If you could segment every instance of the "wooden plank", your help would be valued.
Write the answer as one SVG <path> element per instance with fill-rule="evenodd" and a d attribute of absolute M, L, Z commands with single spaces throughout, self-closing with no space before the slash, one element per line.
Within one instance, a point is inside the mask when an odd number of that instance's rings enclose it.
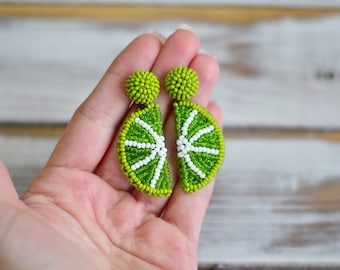
<path fill-rule="evenodd" d="M 246 6 L 224 6 L 208 5 L 210 6 L 188 5 L 184 6 L 178 5 L 172 5 L 168 6 L 160 5 L 109 5 L 87 4 L 77 5 L 79 4 L 56 4 L 36 3 L 32 4 L 26 3 L 0 4 L 0 17 L 28 17 L 51 18 L 86 19 L 122 22 L 161 20 L 175 18 L 182 18 L 185 20 L 206 20 L 216 22 L 241 23 L 248 23 L 263 20 L 270 20 L 287 17 L 292 17 L 305 18 L 339 14 L 340 8 L 336 7 L 310 8 L 312 7 L 282 7 L 254 6 L 250 7 Z"/>
<path fill-rule="evenodd" d="M 22 195 L 32 180 L 38 173 L 44 165 L 53 149 L 57 140 L 56 138 L 50 138 L 46 139 L 42 138 L 37 138 L 33 139 L 29 137 L 9 137 L 0 135 L 0 158 L 5 164 L 9 171 L 15 186 L 19 194 Z"/>
<path fill-rule="evenodd" d="M 241 139 L 249 138 L 274 139 L 315 139 L 333 141 L 340 141 L 340 130 L 314 129 L 295 129 L 291 128 L 287 129 L 281 128 L 247 128 L 249 127 L 241 128 L 230 128 L 226 127 L 222 130 L 226 138 L 243 138 Z M 0 123 L 0 135 L 11 136 L 20 136 L 43 137 L 57 137 L 61 136 L 67 124 L 51 124 L 13 123 Z"/>
<path fill-rule="evenodd" d="M 198 270 L 338 270 L 339 266 L 338 265 L 326 264 L 298 264 L 294 263 L 272 264 L 236 264 L 201 264 L 203 263 L 199 264 Z"/>
<path fill-rule="evenodd" d="M 340 93 L 339 89 L 340 73 L 340 44 L 339 35 L 334 35 L 340 28 L 340 16 L 319 19 L 307 20 L 297 20 L 289 19 L 258 23 L 242 26 L 189 21 L 202 40 L 202 48 L 215 54 L 221 66 L 221 75 L 213 98 L 219 102 L 225 115 L 224 122 L 225 127 L 262 127 L 334 129 L 340 129 Z M 50 20 L 0 19 L 0 35 L 2 39 L 0 46 L 1 69 L 0 74 L 0 122 L 35 123 L 66 123 L 75 109 L 90 92 L 114 57 L 138 34 L 155 27 L 167 36 L 179 25 L 179 20 L 169 20 L 139 23 L 104 23 L 88 21 Z"/>
<path fill-rule="evenodd" d="M 340 248 L 340 201 L 339 197 L 340 187 L 340 144 L 309 140 L 266 140 L 250 139 L 246 140 L 230 139 L 227 142 L 227 156 L 223 167 L 219 175 L 214 194 L 203 226 L 199 252 L 201 262 L 214 262 L 247 263 L 251 265 L 262 263 L 339 263 L 338 252 Z"/>
<path fill-rule="evenodd" d="M 207 212 L 203 226 L 199 248 L 199 260 L 202 265 L 222 266 L 224 263 L 230 266 L 260 266 L 269 269 L 273 266 L 295 266 L 340 265 L 340 258 L 338 254 L 340 247 L 340 143 L 315 140 L 285 139 L 287 140 L 241 139 L 227 139 L 227 154 L 224 165 L 219 174 L 212 200 Z M 41 168 L 55 145 L 56 139 L 50 138 L 8 137 L 0 136 L 0 157 L 8 167 L 18 190 L 21 194 L 30 181 Z M 207 268 L 211 269 L 229 269 L 227 268 Z"/>
<path fill-rule="evenodd" d="M 247 6 L 276 6 L 283 7 L 281 6 L 296 7 L 340 7 L 340 0 L 325 0 L 321 1 L 315 0 L 302 0 L 298 1 L 288 0 L 225 0 L 213 0 L 209 1 L 201 0 L 174 0 L 165 2 L 161 0 L 124 0 L 126 1 L 118 0 L 96 0 L 98 1 L 90 0 L 27 0 L 0 0 L 0 2 L 7 3 L 37 3 L 66 4 L 82 4 L 86 3 L 91 4 L 113 4 L 117 5 L 121 4 L 130 5 L 164 5 L 168 6 L 175 5 L 195 5 L 193 6 L 202 5 L 204 6 L 209 5 L 219 5 L 226 6 L 224 5 Z"/>

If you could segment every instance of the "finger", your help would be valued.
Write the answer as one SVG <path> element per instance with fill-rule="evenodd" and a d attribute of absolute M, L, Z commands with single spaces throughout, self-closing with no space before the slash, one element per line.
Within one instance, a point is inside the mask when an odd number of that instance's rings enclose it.
<path fill-rule="evenodd" d="M 164 77 L 167 71 L 173 67 L 179 65 L 188 65 L 197 52 L 199 47 L 199 41 L 196 35 L 189 31 L 183 30 L 178 30 L 165 41 L 156 61 L 155 62 L 151 70 L 160 80 L 160 76 Z M 96 170 L 96 174 L 100 176 L 112 186 L 117 189 L 124 190 L 131 188 L 131 185 L 123 175 L 120 169 L 111 165 L 118 160 L 117 151 L 117 144 L 118 136 L 116 136 L 104 157 Z M 170 98 L 166 95 L 157 98 L 156 103 L 161 103 L 161 110 L 167 110 L 170 103 Z M 139 192 L 136 191 L 134 194 Z"/>
<path fill-rule="evenodd" d="M 205 54 L 198 54 L 193 61 L 190 66 L 191 68 L 195 70 L 199 79 L 200 83 L 199 89 L 195 96 L 192 99 L 192 101 L 197 103 L 203 107 L 207 107 L 209 103 L 216 83 L 219 76 L 219 66 L 215 59 L 212 55 L 203 53 Z"/>
<path fill-rule="evenodd" d="M 179 66 L 188 66 L 199 50 L 200 41 L 197 35 L 188 29 L 178 29 L 167 39 L 159 56 L 152 70 L 159 79 L 162 87 L 159 97 L 156 101 L 160 106 L 164 120 L 166 119 L 171 107 L 172 100 L 166 92 L 164 88 L 164 81 L 167 74 L 172 68 Z M 158 215 L 162 212 L 162 210 L 168 199 L 166 198 L 157 198 L 151 197 L 135 189 L 132 193 L 136 200 L 144 204 L 146 212 Z M 165 135 L 166 139 L 169 136 Z"/>
<path fill-rule="evenodd" d="M 12 201 L 16 199 L 18 199 L 18 195 L 14 187 L 8 172 L 2 161 L 0 159 L 0 203 L 1 201 L 5 201 L 7 202 Z"/>
<path fill-rule="evenodd" d="M 217 63 L 214 58 L 209 55 L 203 54 L 198 54 L 190 61 L 192 62 L 188 65 L 196 71 L 200 79 L 200 88 L 195 97 L 191 99 L 196 102 L 205 107 L 209 101 L 219 73 L 219 68 Z M 174 118 L 173 111 L 166 121 L 164 131 L 166 135 L 168 151 L 169 163 L 173 183 L 175 184 L 178 178 L 177 173 L 177 162 L 176 139 L 176 135 Z M 137 191 L 132 192 L 138 201 L 142 201 L 146 206 L 148 211 L 157 215 L 161 213 L 167 201 L 166 199 L 160 200 L 156 200 L 153 198 L 149 197 L 142 193 Z"/>
<path fill-rule="evenodd" d="M 153 71 L 155 75 L 159 78 L 161 85 L 161 91 L 158 98 L 156 102 L 160 105 L 163 117 L 163 119 L 166 119 L 170 112 L 172 108 L 170 105 L 172 104 L 172 100 L 166 91 L 165 86 L 165 78 L 169 71 L 175 67 L 184 66 L 189 66 L 192 61 L 197 54 L 199 50 L 200 45 L 200 41 L 197 35 L 192 31 L 190 27 L 185 25 L 181 25 L 179 29 L 171 36 L 169 37 L 159 58 L 153 67 Z"/>
<path fill-rule="evenodd" d="M 126 95 L 124 86 L 126 78 L 133 72 L 140 69 L 151 69 L 154 62 L 157 57 L 162 45 L 159 39 L 153 35 L 149 34 L 144 34 L 135 39 L 113 62 L 93 92 L 77 110 L 71 120 L 62 137 L 56 147 L 47 165 L 48 166 L 63 166 L 75 168 L 88 171 L 93 171 L 104 155 L 111 142 L 113 135 L 119 128 L 119 126 L 129 106 L 130 101 Z M 118 167 L 116 159 L 112 165 Z"/>
<path fill-rule="evenodd" d="M 190 68 L 194 69 L 196 72 L 200 82 L 199 90 L 196 94 L 192 99 L 192 101 L 197 103 L 203 107 L 206 107 L 209 102 L 219 75 L 219 66 L 214 57 L 208 54 L 198 54 L 193 60 L 190 65 Z M 174 181 L 175 185 L 178 179 L 177 170 L 178 163 L 177 162 L 176 130 L 175 121 L 173 111 L 169 116 L 166 122 L 165 128 L 165 133 L 168 134 L 167 139 L 168 153 L 172 174 Z"/>
<path fill-rule="evenodd" d="M 179 182 L 175 186 L 173 194 L 170 199 L 164 210 L 163 219 L 168 222 L 176 226 L 195 244 L 197 244 L 204 216 L 210 200 L 214 185 L 214 181 L 211 181 L 208 185 L 194 193 L 185 193 L 182 188 Z M 214 103 L 209 103 L 208 108 L 209 112 L 215 117 L 220 125 L 222 122 L 222 114 L 218 106 Z"/>

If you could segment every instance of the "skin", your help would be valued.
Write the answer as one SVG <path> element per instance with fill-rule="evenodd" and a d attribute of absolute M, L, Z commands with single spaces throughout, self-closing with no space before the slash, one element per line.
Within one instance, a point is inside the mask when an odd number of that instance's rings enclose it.
<path fill-rule="evenodd" d="M 209 102 L 219 71 L 218 65 L 211 55 L 199 53 L 199 38 L 189 30 L 178 29 L 164 42 L 155 35 L 143 34 L 130 43 L 113 62 L 89 97 L 79 106 L 45 166 L 32 183 L 23 197 L 19 198 L 4 165 L 0 161 L 0 265 L 5 269 L 181 269 L 197 269 L 197 247 L 202 221 L 212 193 L 214 182 L 193 194 L 186 194 L 177 181 L 174 124 L 172 109 L 172 101 L 164 90 L 164 78 L 171 69 L 178 66 L 188 66 L 195 69 L 200 79 L 200 89 L 192 100 L 207 108 L 220 123 L 222 114 L 216 104 Z M 171 198 L 153 198 L 133 189 L 120 170 L 115 149 L 120 126 L 128 114 L 130 101 L 125 93 L 124 84 L 129 74 L 140 69 L 151 70 L 159 79 L 163 88 L 156 102 L 160 104 L 164 121 L 164 131 L 167 142 L 174 187 Z"/>

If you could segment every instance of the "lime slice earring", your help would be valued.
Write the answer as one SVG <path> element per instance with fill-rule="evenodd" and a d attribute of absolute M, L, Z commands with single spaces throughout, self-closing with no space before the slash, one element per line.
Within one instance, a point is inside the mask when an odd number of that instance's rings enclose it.
<path fill-rule="evenodd" d="M 177 139 L 177 153 L 179 169 L 179 175 L 183 189 L 187 192 L 194 192 L 208 184 L 218 171 L 223 161 L 224 155 L 224 140 L 222 131 L 213 117 L 207 110 L 196 103 L 189 100 L 197 92 L 199 85 L 199 80 L 196 72 L 192 69 L 185 67 L 177 67 L 169 72 L 165 80 L 166 89 L 170 96 L 175 99 L 174 105 Z"/>
<path fill-rule="evenodd" d="M 133 72 L 128 78 L 125 85 L 127 95 L 135 104 L 142 104 L 142 107 L 133 112 L 123 124 L 118 143 L 118 150 L 121 167 L 128 179 L 135 188 L 152 196 L 171 196 L 172 188 L 168 166 L 167 151 L 163 134 L 163 128 L 160 109 L 158 104 L 153 103 L 160 91 L 160 85 L 158 80 L 154 74 L 148 71 L 142 71 Z"/>

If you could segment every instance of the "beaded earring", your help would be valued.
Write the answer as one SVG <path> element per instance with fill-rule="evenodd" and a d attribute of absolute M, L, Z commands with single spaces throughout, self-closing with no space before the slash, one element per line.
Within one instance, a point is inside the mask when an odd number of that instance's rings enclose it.
<path fill-rule="evenodd" d="M 199 85 L 199 80 L 196 72 L 192 69 L 185 67 L 179 67 L 170 71 L 166 77 L 165 82 L 166 89 L 170 96 L 175 99 L 174 105 L 177 139 L 177 153 L 179 169 L 179 175 L 183 189 L 187 192 L 194 192 L 208 184 L 218 171 L 223 161 L 224 155 L 224 140 L 222 131 L 213 117 L 207 110 L 196 103 L 189 100 L 197 92 Z"/>
<path fill-rule="evenodd" d="M 172 188 L 168 166 L 167 151 L 163 134 L 163 128 L 160 109 L 158 104 L 153 103 L 160 91 L 160 85 L 158 80 L 154 74 L 148 71 L 143 70 L 132 73 L 128 78 L 125 85 L 127 95 L 134 103 L 143 105 L 142 107 L 133 112 L 123 124 L 118 143 L 118 150 L 121 167 L 129 181 L 135 188 L 152 196 L 171 196 Z"/>

